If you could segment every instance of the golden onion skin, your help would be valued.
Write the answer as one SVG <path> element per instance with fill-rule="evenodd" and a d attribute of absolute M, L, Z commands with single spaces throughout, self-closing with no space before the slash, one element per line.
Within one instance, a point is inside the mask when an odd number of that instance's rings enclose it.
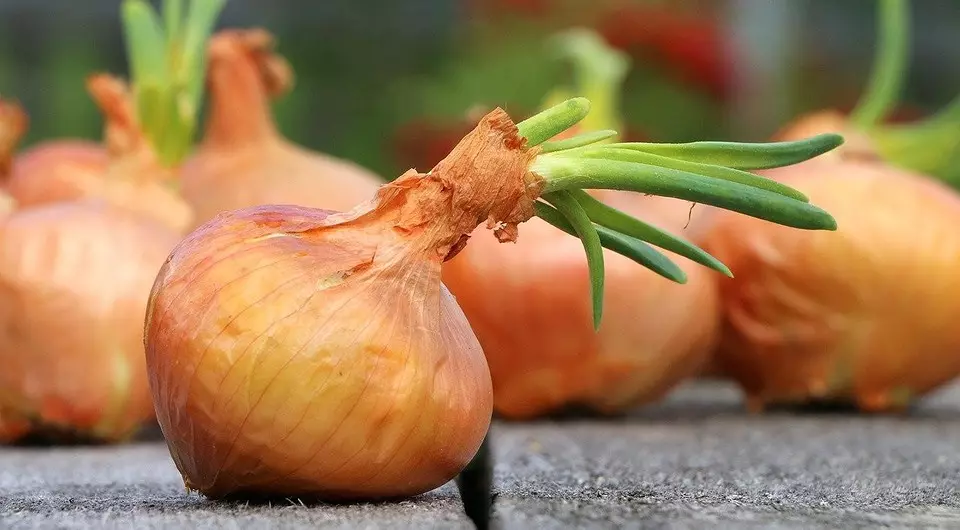
<path fill-rule="evenodd" d="M 536 218 L 524 224 L 516 244 L 500 244 L 487 233 L 478 233 L 458 256 L 444 265 L 444 279 L 473 326 L 488 359 L 493 380 L 495 410 L 501 417 L 518 420 L 548 415 L 573 405 L 609 415 L 658 399 L 684 379 L 696 373 L 706 361 L 718 332 L 718 304 L 715 284 L 709 270 L 682 257 L 669 255 L 688 274 L 688 283 L 680 286 L 616 253 L 604 251 L 606 273 L 603 324 L 598 332 L 593 329 L 588 267 L 581 242 Z M 605 201 L 668 229 L 683 229 L 659 221 L 671 213 L 646 200 L 627 200 L 618 193 L 602 196 Z"/>
<path fill-rule="evenodd" d="M 143 319 L 152 283 L 161 264 L 178 239 L 176 233 L 127 211 L 93 201 L 51 204 L 14 212 L 0 223 L 0 367 L 0 405 L 38 428 L 69 432 L 104 441 L 124 441 L 155 416 L 147 384 L 142 339 Z"/>
<path fill-rule="evenodd" d="M 452 479 L 475 455 L 488 428 L 492 412 L 491 383 L 483 353 L 459 307 L 440 282 L 441 256 L 410 251 L 411 244 L 389 226 L 360 222 L 319 229 L 328 212 L 292 206 L 262 206 L 222 214 L 187 237 L 173 253 L 157 278 L 146 324 L 145 337 L 150 380 L 160 425 L 186 485 L 214 498 L 229 496 L 295 497 L 328 500 L 382 499 L 411 496 L 433 489 Z"/>
<path fill-rule="evenodd" d="M 720 281 L 724 326 L 716 364 L 743 387 L 751 407 L 757 411 L 767 404 L 836 401 L 853 404 L 868 412 L 903 409 L 914 398 L 937 388 L 960 374 L 960 328 L 955 325 L 960 309 L 960 231 L 960 200 L 950 189 L 927 178 L 873 162 L 828 159 L 765 172 L 767 176 L 799 189 L 836 218 L 838 231 L 794 231 L 748 217 L 721 213 L 705 247 L 734 271 L 735 278 Z"/>

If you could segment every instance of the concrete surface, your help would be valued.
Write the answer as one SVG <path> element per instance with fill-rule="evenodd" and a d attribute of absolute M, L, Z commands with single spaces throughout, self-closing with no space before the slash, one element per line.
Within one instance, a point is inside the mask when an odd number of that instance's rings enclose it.
<path fill-rule="evenodd" d="M 495 519 L 500 528 L 960 528 L 960 386 L 940 392 L 906 417 L 866 417 L 841 413 L 776 413 L 757 418 L 743 413 L 736 393 L 724 385 L 698 384 L 683 388 L 664 403 L 615 421 L 577 419 L 519 425 L 495 424 L 496 484 Z M 470 528 L 452 484 L 413 500 L 395 504 L 305 507 L 294 502 L 261 506 L 215 503 L 186 493 L 162 443 L 146 442 L 120 448 L 0 449 L 0 529 L 67 528 Z"/>

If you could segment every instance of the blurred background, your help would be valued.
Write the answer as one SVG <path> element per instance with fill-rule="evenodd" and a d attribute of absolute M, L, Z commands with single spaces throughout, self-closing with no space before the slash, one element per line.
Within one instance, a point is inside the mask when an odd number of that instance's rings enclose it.
<path fill-rule="evenodd" d="M 298 76 L 295 90 L 275 105 L 283 133 L 306 146 L 352 159 L 390 178 L 409 167 L 433 163 L 436 151 L 462 135 L 465 117 L 472 109 L 502 106 L 516 116 L 533 113 L 549 91 L 569 75 L 543 45 L 544 38 L 560 28 L 590 26 L 633 57 L 633 68 L 625 84 L 621 102 L 631 138 L 664 141 L 711 139 L 763 140 L 795 114 L 824 106 L 851 109 L 867 81 L 874 50 L 875 0 L 590 0 L 229 0 L 219 26 L 266 27 L 279 38 L 279 51 L 290 60 Z M 20 99 L 30 112 L 32 124 L 26 146 L 42 138 L 69 136 L 99 139 L 101 121 L 83 86 L 84 76 L 93 71 L 126 72 L 117 0 L 0 0 L 0 95 Z M 925 0 L 914 4 L 911 71 L 898 116 L 920 117 L 947 103 L 960 88 L 960 0 Z"/>

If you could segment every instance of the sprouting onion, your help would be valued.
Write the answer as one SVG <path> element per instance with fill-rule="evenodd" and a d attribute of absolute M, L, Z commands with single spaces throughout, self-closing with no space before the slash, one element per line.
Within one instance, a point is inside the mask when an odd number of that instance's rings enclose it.
<path fill-rule="evenodd" d="M 590 110 L 586 98 L 574 98 L 516 125 L 502 109 L 491 111 L 429 174 L 410 171 L 380 188 L 372 200 L 344 213 L 281 205 L 252 207 L 222 214 L 187 236 L 172 253 L 157 277 L 147 312 L 145 338 L 151 387 L 161 429 L 187 486 L 211 497 L 248 496 L 351 500 L 407 497 L 438 487 L 456 476 L 475 456 L 489 428 L 492 411 L 491 380 L 483 352 L 460 307 L 441 282 L 441 265 L 468 244 L 468 236 L 484 221 L 501 242 L 515 241 L 521 224 L 545 209 L 536 207 L 540 197 L 556 206 L 556 211 L 584 241 L 590 255 L 594 301 L 602 297 L 602 258 L 596 248 L 639 248 L 638 242 L 665 240 L 630 224 L 611 221 L 600 231 L 597 221 L 614 219 L 610 211 L 580 200 L 576 191 L 586 187 L 626 189 L 689 197 L 789 226 L 830 231 L 837 225 L 829 213 L 802 200 L 750 185 L 628 161 L 614 148 L 601 159 L 579 157 L 575 148 L 543 154 L 537 146 L 579 122 Z M 841 136 L 829 135 L 795 143 L 811 158 L 842 143 Z M 749 145 L 738 145 L 725 156 L 753 156 Z M 602 314 L 595 309 L 592 316 L 599 326 Z"/>
<path fill-rule="evenodd" d="M 206 63 L 206 45 L 215 27 L 215 23 L 227 0 L 163 0 L 161 15 L 145 0 L 122 0 L 122 19 L 138 119 L 148 139 L 163 165 L 176 167 L 191 150 L 197 126 L 197 114 L 202 103 Z"/>

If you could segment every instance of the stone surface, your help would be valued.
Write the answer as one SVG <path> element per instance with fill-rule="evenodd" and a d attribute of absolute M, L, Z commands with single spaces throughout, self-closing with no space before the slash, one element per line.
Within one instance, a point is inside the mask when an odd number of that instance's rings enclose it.
<path fill-rule="evenodd" d="M 570 419 L 521 424 L 495 424 L 496 483 L 495 520 L 499 528 L 939 528 L 960 528 L 960 386 L 931 397 L 909 414 L 897 417 L 871 417 L 841 412 L 745 414 L 735 391 L 725 385 L 698 383 L 679 390 L 665 402 L 623 418 L 607 420 Z M 413 500 L 391 504 L 339 506 L 304 506 L 294 501 L 264 505 L 215 503 L 186 492 L 162 442 L 147 442 L 112 448 L 0 448 L 0 528 L 23 529 L 46 528 L 471 528 L 452 484 Z"/>

